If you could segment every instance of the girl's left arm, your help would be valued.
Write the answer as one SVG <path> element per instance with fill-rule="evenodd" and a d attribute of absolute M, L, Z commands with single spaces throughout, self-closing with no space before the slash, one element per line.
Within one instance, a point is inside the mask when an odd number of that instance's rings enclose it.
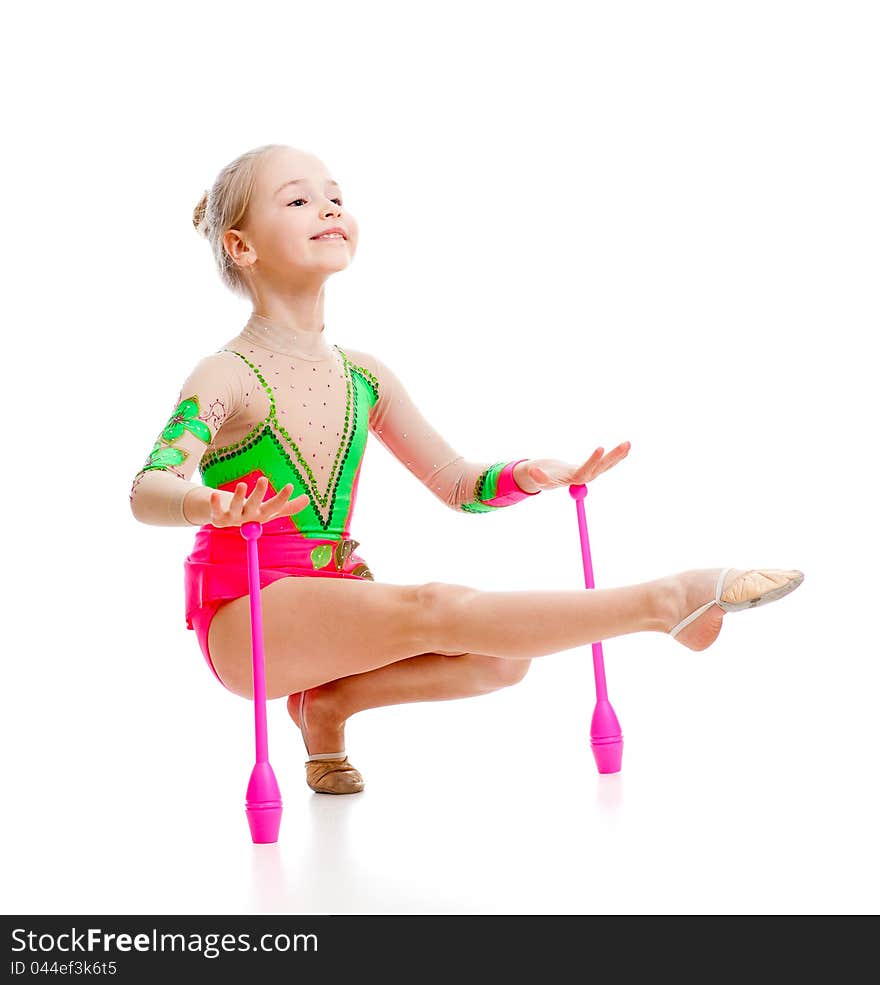
<path fill-rule="evenodd" d="M 471 513 L 487 513 L 537 495 L 540 489 L 523 471 L 530 459 L 474 462 L 467 460 L 426 420 L 395 373 L 381 360 L 367 353 L 345 348 L 346 357 L 358 368 L 367 371 L 377 391 L 377 398 L 370 411 L 369 429 L 380 442 L 442 502 L 451 509 Z"/>

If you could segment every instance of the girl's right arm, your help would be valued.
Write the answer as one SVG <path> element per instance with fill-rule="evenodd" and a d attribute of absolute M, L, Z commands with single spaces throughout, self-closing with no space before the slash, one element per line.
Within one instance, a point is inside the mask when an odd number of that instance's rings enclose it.
<path fill-rule="evenodd" d="M 134 477 L 130 495 L 131 510 L 136 519 L 143 523 L 167 526 L 198 526 L 211 522 L 211 495 L 218 496 L 222 507 L 228 507 L 233 497 L 232 493 L 189 481 L 220 428 L 242 406 L 241 379 L 236 372 L 235 355 L 221 351 L 202 358 L 181 386 L 170 417 L 158 436 L 144 464 Z"/>

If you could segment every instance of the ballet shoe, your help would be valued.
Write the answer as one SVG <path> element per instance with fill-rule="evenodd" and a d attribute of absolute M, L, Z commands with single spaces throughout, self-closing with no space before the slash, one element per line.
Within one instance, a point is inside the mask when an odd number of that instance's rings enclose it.
<path fill-rule="evenodd" d="M 337 794 L 348 794 L 360 792 L 364 789 L 364 781 L 359 771 L 349 763 L 345 750 L 335 752 L 310 755 L 305 763 L 307 784 L 313 790 L 320 793 Z M 309 753 L 306 724 L 305 703 L 305 696 L 307 692 L 300 692 L 300 726 L 303 740 Z"/>
<path fill-rule="evenodd" d="M 721 570 L 716 584 L 715 597 L 693 611 L 667 632 L 675 638 L 681 631 L 714 605 L 726 612 L 733 612 L 756 607 L 779 599 L 790 593 L 802 583 L 805 574 L 795 569 L 751 569 L 744 571 L 729 567 Z M 701 650 L 709 646 L 719 633 L 723 613 L 716 617 L 701 638 L 692 640 L 696 645 L 680 640 L 692 649 Z M 727 585 L 725 581 L 730 572 L 736 572 Z M 706 642 L 706 634 L 711 637 Z"/>
<path fill-rule="evenodd" d="M 350 764 L 346 756 L 340 759 L 330 759 L 322 761 L 306 761 L 306 776 L 308 786 L 316 792 L 332 794 L 349 794 L 364 791 L 364 781 L 359 771 Z"/>

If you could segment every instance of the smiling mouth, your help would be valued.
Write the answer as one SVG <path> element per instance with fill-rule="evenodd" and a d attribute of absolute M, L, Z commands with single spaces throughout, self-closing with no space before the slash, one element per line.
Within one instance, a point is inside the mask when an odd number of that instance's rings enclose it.
<path fill-rule="evenodd" d="M 323 234 L 316 237 L 312 237 L 313 241 L 317 241 L 336 240 L 346 241 L 344 236 L 340 234 Z"/>

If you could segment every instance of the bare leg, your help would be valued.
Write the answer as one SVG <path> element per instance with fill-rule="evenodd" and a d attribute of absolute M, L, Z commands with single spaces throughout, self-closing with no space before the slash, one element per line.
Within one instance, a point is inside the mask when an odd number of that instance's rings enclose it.
<path fill-rule="evenodd" d="M 365 709 L 410 702 L 448 700 L 489 693 L 521 681 L 529 667 L 529 660 L 510 660 L 479 654 L 467 653 L 454 656 L 427 652 L 368 672 L 344 677 L 312 689 L 308 699 L 308 718 L 309 752 L 313 754 L 338 750 L 345 747 L 344 730 L 346 720 L 356 713 Z M 299 728 L 299 691 L 289 696 L 287 705 L 290 716 Z"/>
<path fill-rule="evenodd" d="M 593 590 L 587 595 L 601 605 L 585 614 L 581 606 L 586 597 L 581 592 L 483 592 L 463 586 L 434 583 L 421 587 L 420 604 L 431 616 L 423 628 L 424 636 L 451 648 L 457 639 L 479 640 L 504 650 L 503 656 L 444 649 L 418 655 L 311 687 L 309 698 L 309 753 L 316 753 L 344 748 L 344 726 L 348 717 L 367 708 L 407 702 L 454 699 L 484 693 L 517 683 L 526 674 L 531 656 L 646 629 L 664 633 L 709 597 L 720 569 L 694 569 L 677 575 L 618 589 Z M 707 648 L 719 633 L 724 612 L 713 606 L 677 636 L 679 642 L 697 651 Z M 299 691 L 289 696 L 288 709 L 295 723 L 299 723 Z M 547 619 L 555 624 L 548 632 Z M 741 572 L 735 568 L 730 578 Z M 518 646 L 527 635 L 531 639 Z"/>
<path fill-rule="evenodd" d="M 467 651 L 512 659 L 528 659 L 627 634 L 644 631 L 667 632 L 669 599 L 675 592 L 672 578 L 662 578 L 630 586 L 589 590 L 483 591 L 456 585 L 440 584 L 424 586 L 433 596 L 426 625 L 427 649 Z"/>
<path fill-rule="evenodd" d="M 522 679 L 532 658 L 589 642 L 640 631 L 666 632 L 670 624 L 669 608 L 674 591 L 669 579 L 658 579 L 632 586 L 588 592 L 596 607 L 585 606 L 586 597 L 583 591 L 488 592 L 442 583 L 425 586 L 437 624 L 430 629 L 444 649 L 470 641 L 498 651 L 502 656 L 471 652 L 449 655 L 433 652 L 412 657 L 364 673 L 347 676 L 310 689 L 308 730 L 311 754 L 344 748 L 344 722 L 355 713 L 372 707 L 429 700 L 446 700 L 487 693 Z M 299 692 L 288 698 L 288 712 L 299 727 Z"/>
<path fill-rule="evenodd" d="M 267 698 L 272 699 L 427 653 L 472 653 L 516 660 L 525 660 L 625 634 L 643 631 L 667 631 L 678 579 L 671 576 L 640 584 L 608 589 L 485 592 L 465 585 L 438 583 L 411 586 L 336 579 L 283 578 L 261 589 Z M 212 659 L 220 677 L 233 692 L 251 698 L 252 686 L 249 598 L 245 596 L 222 605 L 211 622 L 208 641 Z"/>

